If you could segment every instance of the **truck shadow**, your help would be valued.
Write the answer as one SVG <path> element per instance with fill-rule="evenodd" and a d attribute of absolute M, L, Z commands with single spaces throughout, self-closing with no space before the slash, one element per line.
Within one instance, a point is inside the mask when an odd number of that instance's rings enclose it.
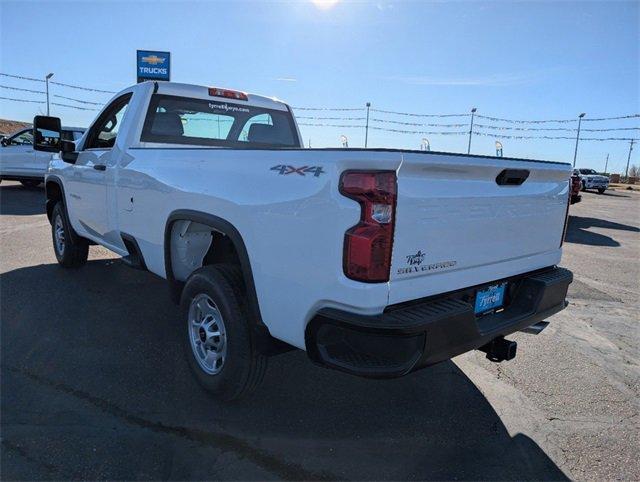
<path fill-rule="evenodd" d="M 7 215 L 25 216 L 43 214 L 45 213 L 45 194 L 43 186 L 35 188 L 27 188 L 18 183 L 4 181 L 0 186 L 0 215 Z"/>
<path fill-rule="evenodd" d="M 397 479 L 529 479 L 566 480 L 566 476 L 531 438 L 519 433 L 512 438 L 485 397 L 456 365 L 449 361 L 401 379 L 382 381 L 361 379 L 313 366 L 300 350 L 271 358 L 264 384 L 250 397 L 234 404 L 218 403 L 198 386 L 188 369 L 178 340 L 182 333 L 178 310 L 168 299 L 165 282 L 149 274 L 128 269 L 117 260 L 97 260 L 74 272 L 52 264 L 26 267 L 1 274 L 2 303 L 0 307 L 1 331 L 3 466 L 6 478 L 225 479 Z"/>
<path fill-rule="evenodd" d="M 603 219 L 570 215 L 568 225 L 565 241 L 571 243 L 582 244 L 594 246 L 619 247 L 620 243 L 613 238 L 609 236 L 588 230 L 594 228 L 640 232 L 640 229 L 634 226 L 614 222 Z"/>

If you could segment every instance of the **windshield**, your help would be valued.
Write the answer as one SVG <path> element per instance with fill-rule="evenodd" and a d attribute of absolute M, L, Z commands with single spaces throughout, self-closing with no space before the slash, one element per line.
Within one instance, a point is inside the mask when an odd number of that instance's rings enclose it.
<path fill-rule="evenodd" d="M 300 147 L 293 119 L 289 112 L 242 104 L 232 103 L 216 99 L 206 100 L 155 94 L 152 98 L 143 129 L 141 140 L 145 142 L 230 147 Z"/>
<path fill-rule="evenodd" d="M 580 169 L 580 173 L 582 174 L 589 175 L 593 175 L 598 173 L 595 170 L 591 169 Z"/>

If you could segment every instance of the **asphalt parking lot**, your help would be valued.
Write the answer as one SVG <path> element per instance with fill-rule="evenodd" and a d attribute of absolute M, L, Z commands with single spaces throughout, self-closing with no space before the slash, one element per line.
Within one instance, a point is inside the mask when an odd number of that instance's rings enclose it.
<path fill-rule="evenodd" d="M 251 397 L 234 404 L 219 404 L 200 389 L 189 372 L 179 345 L 177 308 L 170 302 L 164 282 L 150 274 L 129 269 L 106 250 L 92 246 L 89 263 L 79 271 L 65 271 L 56 264 L 43 202 L 44 191 L 4 182 L 0 186 L 1 479 L 357 479 L 640 479 L 639 437 L 640 194 L 618 191 L 601 195 L 584 193 L 582 203 L 572 206 L 563 265 L 575 272 L 568 309 L 552 318 L 550 327 L 538 336 L 517 333 L 518 357 L 511 362 L 492 364 L 476 351 L 398 380 L 374 382 L 314 367 L 302 352 L 291 352 L 271 359 L 264 385 Z"/>

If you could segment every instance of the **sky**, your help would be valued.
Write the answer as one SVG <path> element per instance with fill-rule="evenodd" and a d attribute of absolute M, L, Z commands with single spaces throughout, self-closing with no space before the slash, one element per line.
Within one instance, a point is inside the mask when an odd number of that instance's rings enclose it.
<path fill-rule="evenodd" d="M 341 119 L 299 119 L 300 123 L 349 125 L 354 127 L 301 126 L 304 141 L 315 147 L 340 147 L 340 135 L 347 136 L 350 148 L 364 146 L 364 120 L 345 120 L 344 117 L 366 117 L 365 104 L 370 101 L 372 109 L 424 114 L 467 114 L 475 107 L 478 115 L 519 120 L 574 119 L 584 111 L 583 129 L 640 128 L 640 118 L 595 122 L 587 119 L 640 114 L 640 2 L 384 1 L 309 0 L 271 1 L 73 2 L 0 0 L 0 73 L 40 78 L 53 71 L 52 81 L 105 90 L 119 91 L 136 81 L 135 49 L 171 51 L 172 80 L 228 88 L 277 97 L 296 107 L 353 108 L 359 111 L 295 111 L 297 116 L 336 117 Z M 471 153 L 495 156 L 495 140 L 502 141 L 504 156 L 573 162 L 575 131 L 502 130 L 475 128 L 493 135 L 472 137 Z M 419 149 L 423 138 L 427 138 L 433 151 L 467 152 L 469 134 L 451 135 L 391 132 L 369 129 L 368 146 Z M 469 132 L 469 117 L 424 118 L 371 112 L 370 127 L 416 131 Z M 609 153 L 609 172 L 624 172 L 630 145 L 628 141 L 582 141 L 579 145 L 577 165 L 603 171 Z M 107 102 L 112 95 L 50 85 L 51 101 L 88 108 L 97 107 L 56 96 L 100 103 Z M 13 90 L 6 87 L 44 90 L 44 83 L 0 76 L 0 97 L 45 101 L 43 94 Z M 0 100 L 0 118 L 28 121 L 47 110 L 44 104 Z M 61 117 L 64 125 L 88 126 L 96 112 L 51 105 L 51 114 Z M 577 123 L 519 124 L 475 118 L 475 124 L 503 127 L 576 129 Z M 640 138 L 640 129 L 620 131 L 582 132 L 581 137 Z M 505 135 L 566 136 L 571 139 L 507 139 Z M 404 125 L 390 122 L 466 125 L 457 127 Z M 630 164 L 640 164 L 640 144 L 635 145 Z"/>

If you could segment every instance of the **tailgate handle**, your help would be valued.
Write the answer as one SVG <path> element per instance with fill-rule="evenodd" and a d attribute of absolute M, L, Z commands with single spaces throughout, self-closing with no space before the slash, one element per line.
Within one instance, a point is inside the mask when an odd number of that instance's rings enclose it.
<path fill-rule="evenodd" d="M 496 178 L 496 183 L 499 185 L 511 185 L 515 186 L 523 184 L 526 180 L 530 174 L 529 170 L 521 169 L 504 169 Z"/>

